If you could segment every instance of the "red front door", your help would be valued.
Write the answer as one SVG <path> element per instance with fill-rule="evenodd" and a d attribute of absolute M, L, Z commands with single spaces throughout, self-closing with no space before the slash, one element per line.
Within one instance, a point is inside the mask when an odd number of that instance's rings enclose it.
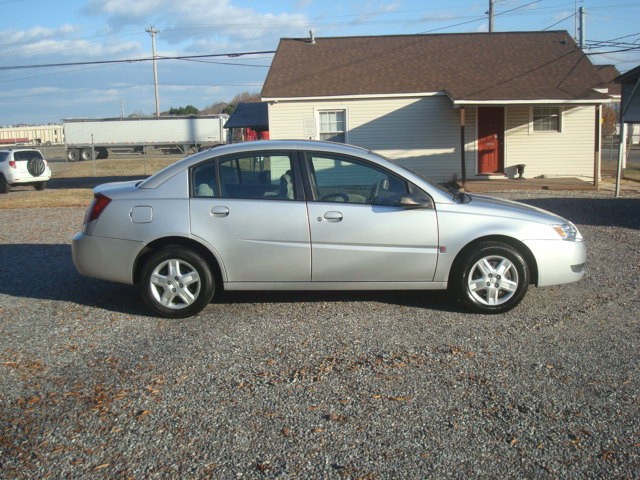
<path fill-rule="evenodd" d="M 504 166 L 504 150 L 503 146 L 504 132 L 504 107 L 478 107 L 478 173 L 483 174 L 487 174 L 503 172 Z"/>

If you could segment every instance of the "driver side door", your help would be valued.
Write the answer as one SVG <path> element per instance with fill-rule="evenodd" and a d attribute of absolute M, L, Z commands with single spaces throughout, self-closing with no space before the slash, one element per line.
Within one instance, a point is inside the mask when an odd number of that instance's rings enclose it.
<path fill-rule="evenodd" d="M 407 208 L 399 205 L 400 198 L 412 195 L 417 188 L 396 174 L 364 160 L 321 152 L 306 152 L 306 168 L 309 173 L 311 196 L 307 204 L 311 238 L 312 282 L 423 282 L 432 280 L 435 272 L 438 250 L 438 233 L 436 213 L 432 202 L 430 208 Z M 424 192 L 420 191 L 426 201 L 431 201 Z"/>

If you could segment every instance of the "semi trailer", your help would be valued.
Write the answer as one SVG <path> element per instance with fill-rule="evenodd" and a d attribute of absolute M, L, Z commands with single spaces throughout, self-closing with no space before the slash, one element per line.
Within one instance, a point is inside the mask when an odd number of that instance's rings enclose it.
<path fill-rule="evenodd" d="M 227 135 L 224 126 L 228 118 L 226 114 L 206 116 L 177 116 L 153 118 L 116 118 L 94 119 L 64 119 L 63 124 L 67 160 L 72 162 L 80 160 L 100 159 L 107 158 L 111 149 L 132 149 L 143 153 L 148 147 L 177 149 L 185 154 L 222 144 L 227 143 Z"/>

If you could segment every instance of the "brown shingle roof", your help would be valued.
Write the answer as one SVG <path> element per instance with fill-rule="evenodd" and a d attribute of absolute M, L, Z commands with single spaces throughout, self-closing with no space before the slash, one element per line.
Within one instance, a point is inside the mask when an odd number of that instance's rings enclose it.
<path fill-rule="evenodd" d="M 262 98 L 286 98 L 445 92 L 455 101 L 601 100 L 607 97 L 590 88 L 602 81 L 595 67 L 578 47 L 566 31 L 549 32 L 518 32 L 318 38 L 312 43 L 307 39 L 281 39 L 262 91 Z"/>
<path fill-rule="evenodd" d="M 596 65 L 596 68 L 601 78 L 602 82 L 595 86 L 599 88 L 607 88 L 609 95 L 620 95 L 621 91 L 621 86 L 614 81 L 620 74 L 617 68 L 613 65 Z"/>

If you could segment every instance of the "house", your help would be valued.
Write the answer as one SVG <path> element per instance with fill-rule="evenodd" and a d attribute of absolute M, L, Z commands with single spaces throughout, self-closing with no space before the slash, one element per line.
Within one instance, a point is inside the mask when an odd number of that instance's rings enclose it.
<path fill-rule="evenodd" d="M 275 139 L 293 138 L 330 140 L 350 143 L 374 150 L 438 181 L 449 181 L 452 177 L 473 179 L 514 176 L 518 165 L 526 165 L 527 176 L 577 176 L 594 178 L 599 167 L 599 135 L 602 104 L 610 101 L 603 77 L 566 31 L 349 37 L 297 39 L 281 39 L 262 91 L 262 100 L 268 102 L 270 138 Z"/>
<path fill-rule="evenodd" d="M 635 68 L 616 78 L 616 82 L 621 85 L 622 95 L 622 118 L 625 123 L 640 123 L 640 66 Z"/>
<path fill-rule="evenodd" d="M 626 146 L 629 127 L 631 127 L 631 136 L 633 136 L 633 127 L 637 126 L 640 122 L 640 66 L 639 66 L 614 79 L 621 87 L 621 94 L 620 115 L 621 125 L 619 139 L 618 162 L 616 180 L 615 196 L 620 197 L 620 184 L 622 169 L 626 167 L 626 151 L 624 147 Z"/>

